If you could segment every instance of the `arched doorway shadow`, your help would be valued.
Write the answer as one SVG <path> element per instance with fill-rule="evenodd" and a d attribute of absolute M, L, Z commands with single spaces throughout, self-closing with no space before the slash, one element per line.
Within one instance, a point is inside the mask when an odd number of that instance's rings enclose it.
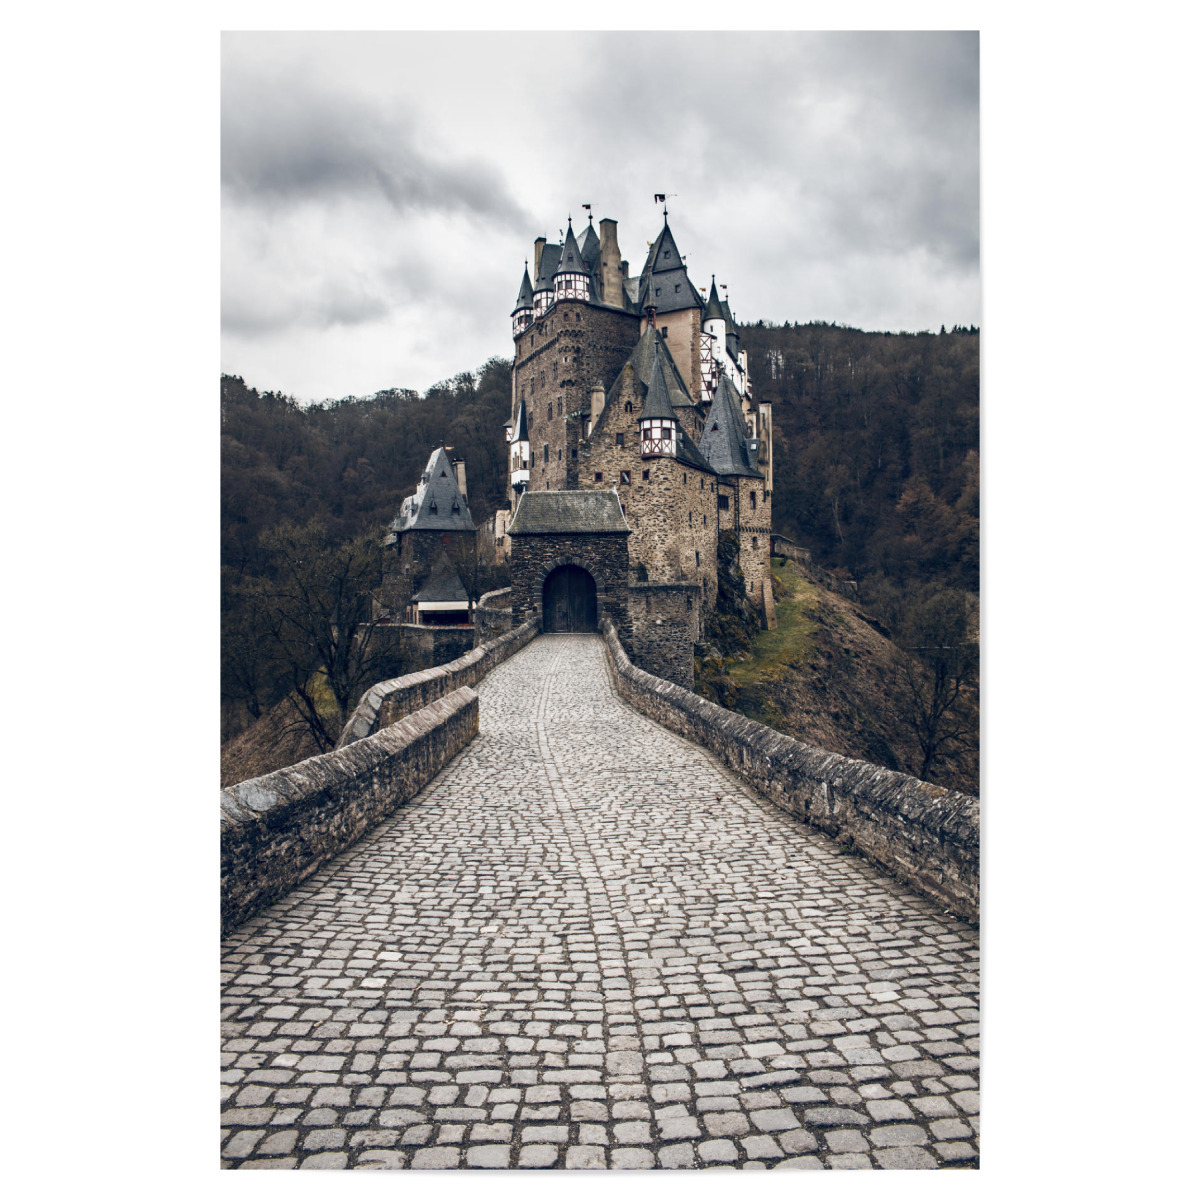
<path fill-rule="evenodd" d="M 568 564 L 557 567 L 544 580 L 542 597 L 543 632 L 597 632 L 597 590 L 594 578 L 588 571 L 576 565 Z"/>

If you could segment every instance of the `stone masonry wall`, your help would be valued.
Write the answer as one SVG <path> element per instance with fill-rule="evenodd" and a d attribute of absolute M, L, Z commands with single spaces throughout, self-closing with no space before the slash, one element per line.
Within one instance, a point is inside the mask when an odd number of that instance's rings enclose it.
<path fill-rule="evenodd" d="M 480 646 L 447 663 L 378 683 L 365 693 L 348 719 L 337 744 L 338 750 L 367 737 L 458 689 L 478 683 L 491 669 L 526 645 L 538 633 L 536 621 L 530 622 Z"/>
<path fill-rule="evenodd" d="M 629 646 L 630 653 L 637 665 L 647 672 L 691 690 L 694 683 L 694 648 L 701 635 L 701 589 L 695 583 L 632 583 L 630 587 L 629 605 L 632 630 Z"/>
<path fill-rule="evenodd" d="M 556 566 L 568 563 L 579 565 L 591 574 L 597 586 L 597 619 L 607 616 L 625 637 L 631 633 L 628 613 L 629 561 L 626 534 L 600 534 L 518 535 L 514 537 L 511 567 L 513 620 L 524 622 L 541 618 L 542 591 L 545 578 Z"/>
<path fill-rule="evenodd" d="M 637 710 L 709 750 L 777 807 L 819 828 L 959 916 L 977 923 L 979 903 L 979 798 L 941 788 L 906 775 L 810 747 L 633 666 L 610 624 L 602 628 L 618 693 Z"/>
<path fill-rule="evenodd" d="M 480 598 L 476 610 L 476 645 L 481 645 L 512 630 L 511 586 L 486 593 Z"/>
<path fill-rule="evenodd" d="M 641 409 L 641 389 L 631 369 L 623 372 L 590 437 L 579 451 L 579 488 L 617 491 L 632 531 L 629 541 L 630 564 L 645 566 L 649 582 L 685 580 L 698 582 L 706 609 L 715 605 L 717 569 L 717 503 L 714 476 L 669 457 L 642 459 L 638 419 Z"/>
<path fill-rule="evenodd" d="M 664 339 L 693 399 L 704 396 L 700 359 L 700 337 L 702 329 L 701 311 L 698 307 L 656 314 L 655 326 Z M 649 324 L 648 319 L 642 318 L 642 330 Z"/>
<path fill-rule="evenodd" d="M 240 783 L 221 792 L 221 914 L 223 935 L 268 904 L 278 900 L 325 863 L 347 848 L 422 789 L 478 732 L 478 697 L 465 686 L 368 739 L 270 774 Z"/>
<path fill-rule="evenodd" d="M 537 490 L 576 487 L 579 467 L 574 456 L 582 433 L 582 413 L 587 409 L 592 385 L 599 380 L 607 390 L 639 338 L 637 316 L 580 302 L 561 301 L 516 340 L 513 377 L 515 398 L 525 400 L 531 447 L 530 489 Z"/>

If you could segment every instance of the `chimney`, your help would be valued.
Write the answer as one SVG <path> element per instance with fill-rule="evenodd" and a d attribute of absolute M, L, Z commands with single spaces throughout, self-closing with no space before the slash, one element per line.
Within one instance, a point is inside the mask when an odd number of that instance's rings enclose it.
<path fill-rule="evenodd" d="M 603 386 L 600 382 L 596 382 L 591 389 L 590 398 L 590 417 L 591 427 L 593 430 L 603 410 L 605 402 L 605 395 Z"/>
<path fill-rule="evenodd" d="M 457 459 L 453 461 L 453 467 L 458 487 L 465 501 L 467 497 L 467 490 L 465 468 L 465 461 L 461 459 Z"/>
<path fill-rule="evenodd" d="M 540 271 L 540 264 L 543 250 L 546 244 L 546 237 L 538 237 L 534 243 L 534 260 L 535 266 L 534 277 L 535 281 Z"/>
<path fill-rule="evenodd" d="M 621 295 L 622 261 L 617 236 L 617 220 L 607 219 L 600 220 L 600 270 L 601 298 L 605 304 L 625 306 Z"/>

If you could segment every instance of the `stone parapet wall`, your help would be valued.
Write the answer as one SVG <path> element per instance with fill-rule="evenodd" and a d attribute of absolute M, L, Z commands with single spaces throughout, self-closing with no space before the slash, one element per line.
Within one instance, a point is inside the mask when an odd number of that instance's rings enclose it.
<path fill-rule="evenodd" d="M 490 670 L 527 644 L 538 632 L 537 620 L 529 620 L 518 628 L 473 649 L 450 662 L 378 683 L 367 691 L 348 720 L 337 744 L 339 750 L 382 729 L 459 688 L 473 686 Z"/>
<path fill-rule="evenodd" d="M 488 641 L 499 637 L 511 630 L 513 626 L 513 619 L 511 607 L 511 586 L 485 593 L 478 602 L 475 615 L 476 629 L 476 644 L 481 646 Z"/>
<path fill-rule="evenodd" d="M 979 798 L 938 787 L 903 774 L 810 747 L 633 666 L 609 622 L 601 625 L 618 693 L 637 710 L 709 750 L 774 805 L 814 825 L 958 916 L 977 922 L 979 902 Z"/>
<path fill-rule="evenodd" d="M 284 895 L 399 808 L 431 780 L 478 732 L 478 697 L 469 687 L 461 687 L 373 736 L 284 769 L 237 784 L 221 792 L 221 914 L 223 934 Z"/>

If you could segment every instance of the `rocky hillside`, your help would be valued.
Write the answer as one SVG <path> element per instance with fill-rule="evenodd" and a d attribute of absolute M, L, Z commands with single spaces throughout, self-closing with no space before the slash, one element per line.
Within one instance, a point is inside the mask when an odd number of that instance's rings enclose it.
<path fill-rule="evenodd" d="M 696 691 L 810 745 L 916 775 L 923 759 L 914 727 L 914 700 L 908 680 L 922 669 L 888 638 L 888 631 L 850 600 L 821 586 L 805 566 L 778 558 L 772 560 L 779 627 L 756 634 L 751 651 L 723 658 L 711 655 L 698 664 Z M 929 781 L 977 795 L 978 789 L 978 738 L 972 748 L 943 755 L 928 773 Z"/>

